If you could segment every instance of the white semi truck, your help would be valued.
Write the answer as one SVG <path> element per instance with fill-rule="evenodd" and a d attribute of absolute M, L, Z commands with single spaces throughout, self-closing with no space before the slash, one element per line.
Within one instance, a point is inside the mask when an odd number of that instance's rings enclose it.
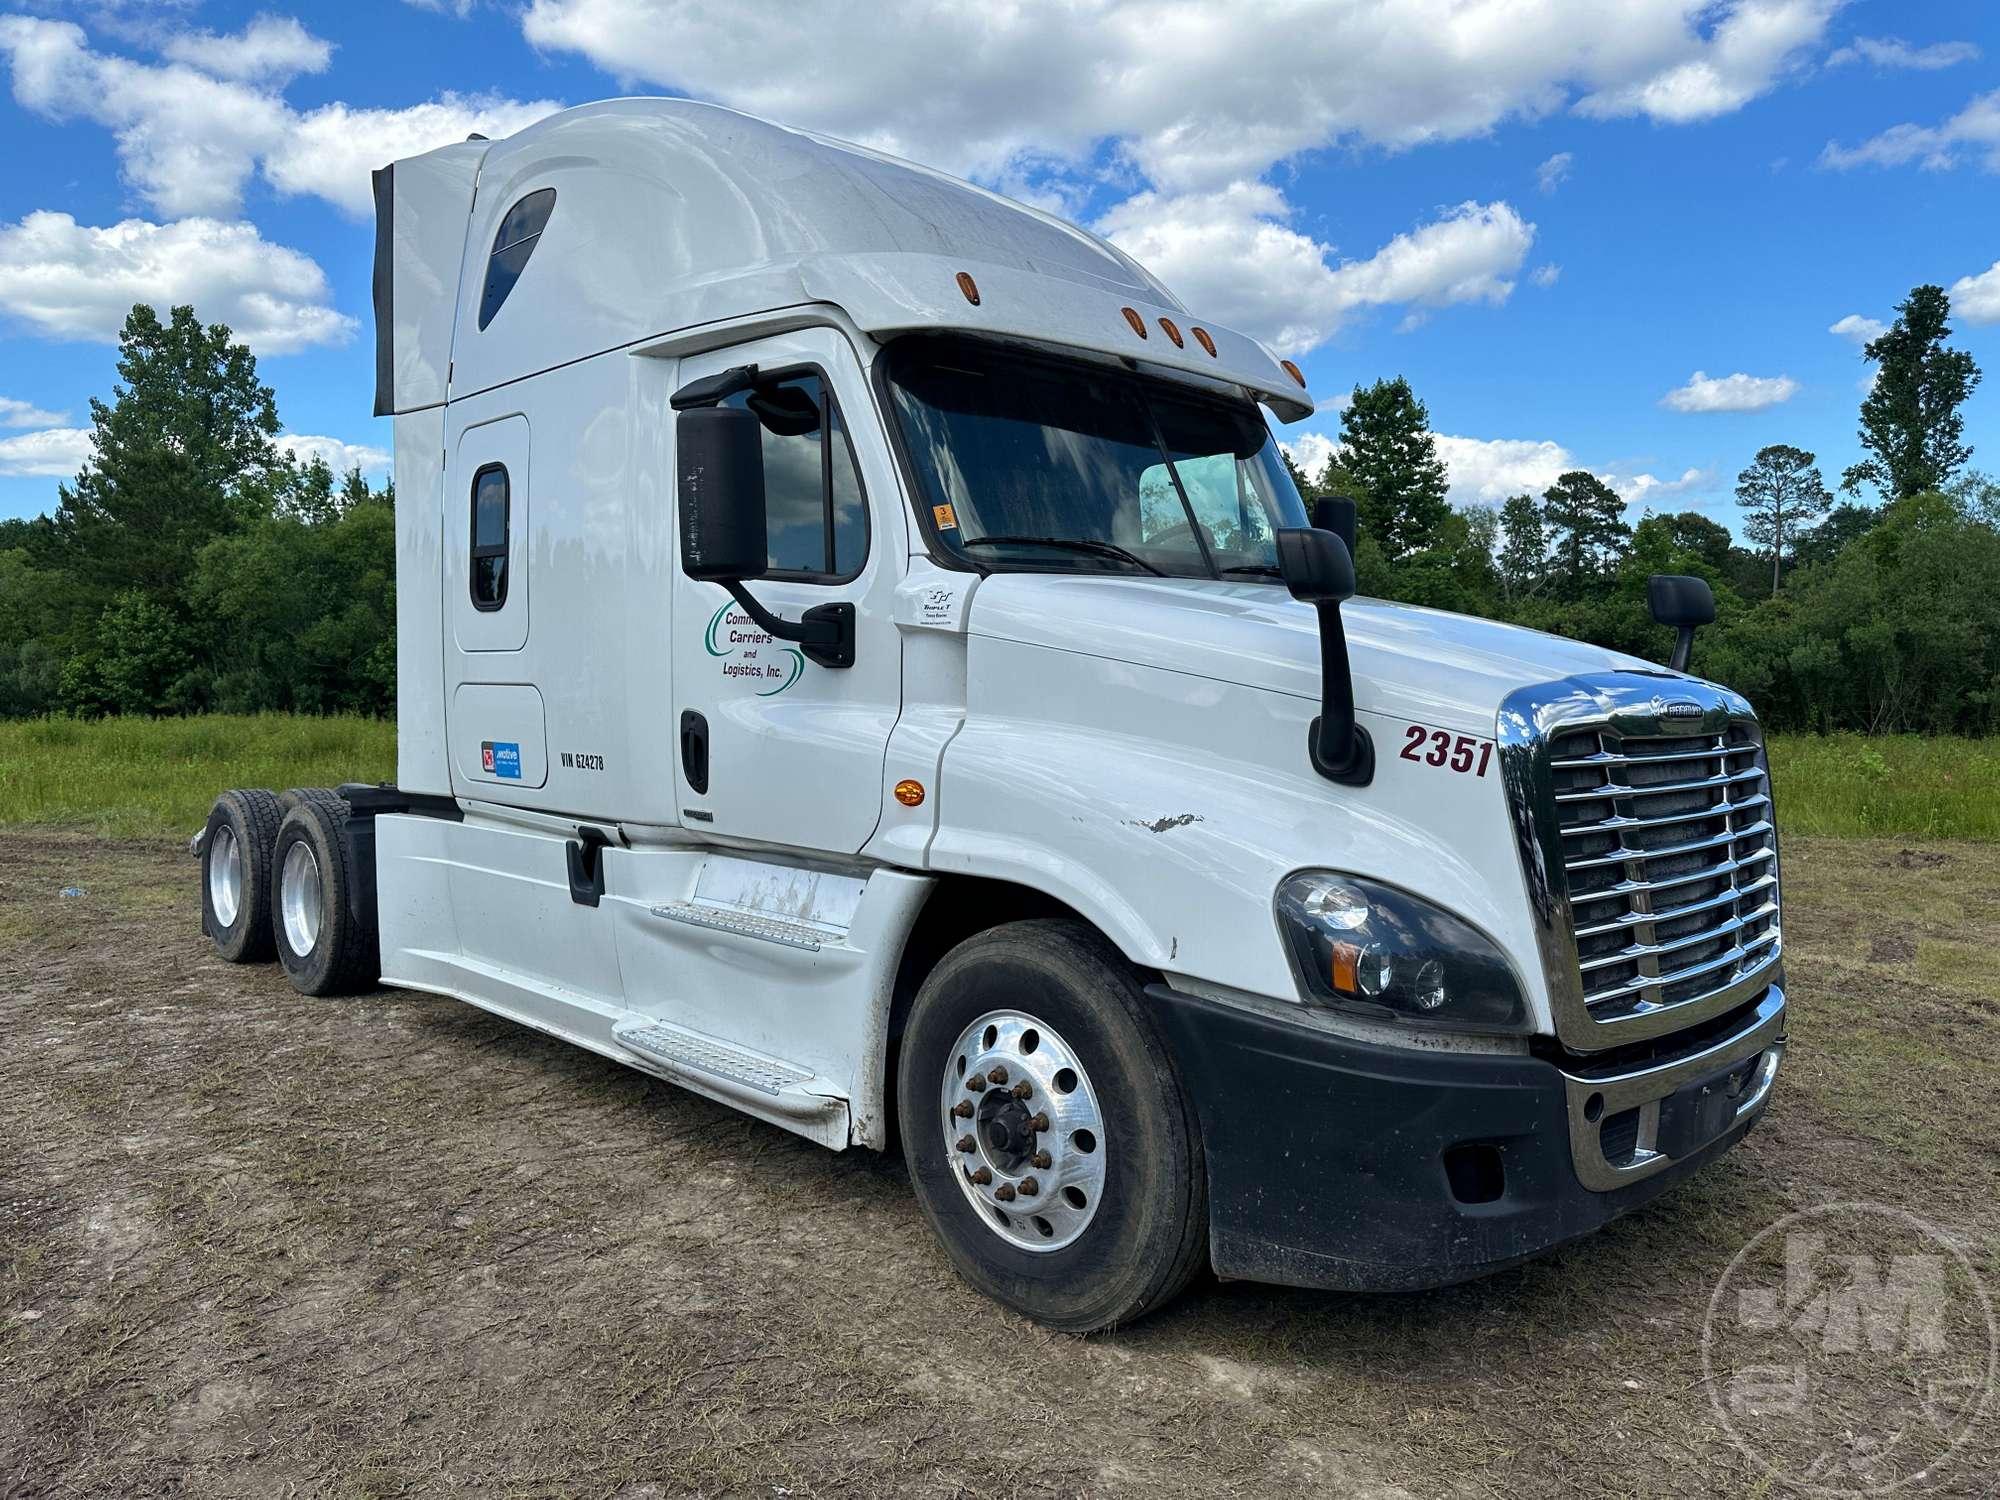
<path fill-rule="evenodd" d="M 619 99 L 397 162 L 375 176 L 377 412 L 394 416 L 398 588 L 397 782 L 221 797 L 200 840 L 205 928 L 229 959 L 277 958 L 306 995 L 382 984 L 458 997 L 836 1148 L 901 1146 L 923 1213 L 968 1281 L 1038 1321 L 1076 1331 L 1126 1322 L 1170 1299 L 1206 1261 L 1222 1276 L 1354 1289 L 1438 1286 L 1521 1261 L 1647 1201 L 1739 1140 L 1765 1107 L 1785 1045 L 1776 846 L 1762 736 L 1745 700 L 1677 669 L 1711 600 L 1694 580 L 1655 580 L 1656 615 L 1683 628 L 1672 669 L 1534 632 L 1351 596 L 1352 508 L 1308 516 L 1265 423 L 1312 412 L 1299 370 L 1181 303 L 1128 256 L 1056 218 L 881 154 L 683 100 Z"/>

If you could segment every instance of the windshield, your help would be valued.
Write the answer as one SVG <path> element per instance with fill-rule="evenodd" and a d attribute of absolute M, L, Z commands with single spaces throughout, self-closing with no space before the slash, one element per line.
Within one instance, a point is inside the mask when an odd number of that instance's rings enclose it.
<path fill-rule="evenodd" d="M 942 544 L 981 567 L 1088 570 L 1244 580 L 1277 579 L 1274 530 L 1308 525 L 1304 508 L 1260 413 L 1249 403 L 1212 398 L 1120 371 L 960 342 L 915 338 L 889 350 L 888 380 L 909 457 Z"/>

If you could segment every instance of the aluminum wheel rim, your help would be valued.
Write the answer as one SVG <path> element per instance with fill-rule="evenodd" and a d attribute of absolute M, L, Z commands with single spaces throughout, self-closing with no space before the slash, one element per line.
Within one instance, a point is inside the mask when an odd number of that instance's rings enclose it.
<path fill-rule="evenodd" d="M 322 880 L 316 857 L 307 841 L 297 840 L 288 848 L 281 874 L 281 917 L 288 943 L 295 954 L 303 958 L 313 952 L 321 929 L 323 898 Z"/>
<path fill-rule="evenodd" d="M 211 908 L 217 921 L 225 928 L 234 926 L 241 909 L 242 895 L 242 858 L 241 847 L 231 828 L 226 823 L 217 827 L 212 837 L 209 854 L 207 880 Z"/>
<path fill-rule="evenodd" d="M 989 1230 L 1016 1248 L 1038 1253 L 1060 1250 L 1076 1241 L 1092 1223 L 1101 1201 L 1109 1146 L 1097 1097 L 1079 1055 L 1057 1032 L 1031 1015 L 995 1010 L 970 1023 L 946 1056 L 940 1096 L 945 1155 L 961 1191 Z"/>

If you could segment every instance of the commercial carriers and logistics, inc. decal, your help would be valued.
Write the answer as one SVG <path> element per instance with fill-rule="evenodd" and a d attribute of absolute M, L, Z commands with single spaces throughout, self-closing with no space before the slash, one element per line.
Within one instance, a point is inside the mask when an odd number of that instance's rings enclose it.
<path fill-rule="evenodd" d="M 723 678 L 751 681 L 759 685 L 757 696 L 772 696 L 794 685 L 804 673 L 805 659 L 801 651 L 784 646 L 771 653 L 773 639 L 731 601 L 723 603 L 711 618 L 704 637 L 707 654 L 720 660 Z"/>

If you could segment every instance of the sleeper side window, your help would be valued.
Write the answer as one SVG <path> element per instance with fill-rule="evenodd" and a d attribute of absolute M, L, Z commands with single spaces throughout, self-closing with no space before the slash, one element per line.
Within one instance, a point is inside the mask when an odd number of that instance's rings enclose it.
<path fill-rule="evenodd" d="M 489 256 L 478 320 L 479 330 L 486 329 L 505 301 L 522 273 L 548 221 L 556 200 L 555 189 L 549 188 L 530 193 L 514 205 L 502 218 Z"/>
<path fill-rule="evenodd" d="M 507 469 L 501 464 L 490 464 L 479 469 L 473 478 L 472 495 L 470 571 L 472 602 L 480 611 L 497 611 L 506 601 L 510 526 L 511 493 Z"/>
<path fill-rule="evenodd" d="M 768 564 L 771 574 L 819 582 L 843 582 L 857 575 L 867 555 L 868 519 L 857 463 L 839 409 L 820 374 L 800 372 L 768 379 L 753 390 L 730 397 L 724 404 L 745 408 L 757 415 L 761 423 L 767 512 Z"/>

